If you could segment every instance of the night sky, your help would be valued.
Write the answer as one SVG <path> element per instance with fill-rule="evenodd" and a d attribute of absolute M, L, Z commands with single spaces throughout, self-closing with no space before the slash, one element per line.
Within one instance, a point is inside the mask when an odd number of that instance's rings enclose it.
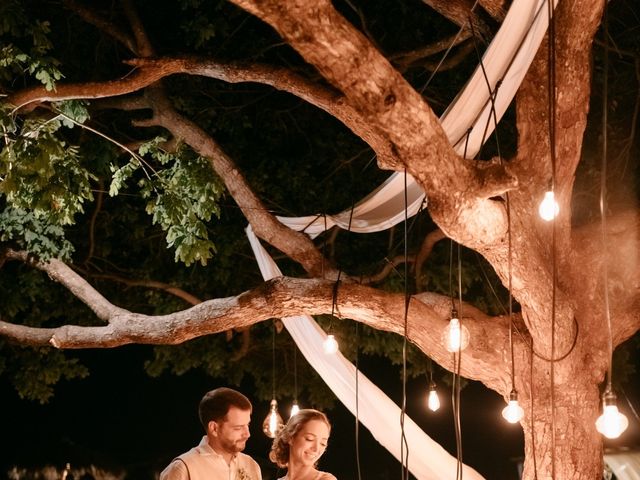
<path fill-rule="evenodd" d="M 129 346 L 111 350 L 81 351 L 77 353 L 92 370 L 89 378 L 60 383 L 52 400 L 47 405 L 21 400 L 6 380 L 0 383 L 2 405 L 0 421 L 3 427 L 0 465 L 3 473 L 14 464 L 25 466 L 51 464 L 62 468 L 67 461 L 74 466 L 91 463 L 110 469 L 126 468 L 130 478 L 148 480 L 174 457 L 195 445 L 203 434 L 197 418 L 197 405 L 203 393 L 225 383 L 198 372 L 190 372 L 180 377 L 165 375 L 159 378 L 149 378 L 143 370 L 143 361 L 151 356 L 151 346 Z M 520 427 L 507 424 L 500 416 L 503 400 L 480 384 L 472 382 L 462 392 L 462 431 L 464 460 L 490 480 L 511 480 L 517 478 L 515 459 L 522 455 L 522 433 Z M 410 380 L 407 387 L 407 413 L 451 453 L 456 453 L 449 391 L 445 385 L 439 385 L 442 407 L 435 415 L 424 408 L 427 379 Z M 319 467 L 333 473 L 341 480 L 357 479 L 354 417 L 341 405 L 327 412 L 334 425 L 329 447 Z M 400 464 L 392 457 L 361 426 L 359 447 L 363 480 L 400 478 Z M 250 383 L 240 387 L 254 402 L 254 412 L 247 450 L 262 466 L 265 480 L 275 478 L 276 470 L 267 460 L 270 441 L 261 433 L 261 425 L 269 404 L 252 398 Z M 364 372 L 399 404 L 401 397 L 401 383 L 399 373 L 380 359 L 362 356 L 360 365 Z M 626 405 L 622 406 L 632 425 L 619 444 L 640 445 L 640 428 Z M 288 411 L 290 399 L 282 399 L 280 411 Z M 627 391 L 637 403 L 639 391 Z M 422 455 L 410 448 L 409 455 Z"/>

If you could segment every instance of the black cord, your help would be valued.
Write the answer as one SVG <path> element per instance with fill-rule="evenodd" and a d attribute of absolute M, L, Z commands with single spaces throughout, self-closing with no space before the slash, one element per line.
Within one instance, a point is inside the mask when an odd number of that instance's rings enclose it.
<path fill-rule="evenodd" d="M 513 339 L 513 307 L 512 284 L 512 249 L 511 212 L 509 195 L 508 191 L 505 196 L 506 198 L 507 225 L 508 225 L 508 282 L 509 330 L 509 342 L 511 365 L 511 390 L 515 392 L 515 363 Z"/>
<path fill-rule="evenodd" d="M 461 419 L 460 401 L 461 393 L 461 357 L 463 324 L 462 319 L 463 315 L 462 308 L 462 280 L 461 247 L 458 242 L 457 247 L 458 285 L 458 302 L 459 324 L 461 339 L 459 346 L 458 352 L 454 354 L 455 373 L 454 382 L 455 407 L 454 412 L 456 442 L 457 458 L 457 479 L 462 480 L 463 476 L 463 455 L 462 442 Z"/>
<path fill-rule="evenodd" d="M 459 29 L 455 36 L 435 68 L 424 85 L 420 90 L 420 94 L 423 94 L 425 90 L 437 73 L 457 41 L 459 37 L 465 29 L 466 25 L 462 24 Z M 474 11 L 480 0 L 475 0 L 475 1 L 470 10 L 470 12 Z"/>
<path fill-rule="evenodd" d="M 556 114 L 556 95 L 555 90 L 556 86 L 555 63 L 555 20 L 553 0 L 547 0 L 549 29 L 548 30 L 548 87 L 549 109 L 548 113 L 549 121 L 549 136 L 551 159 L 551 189 L 555 196 L 556 184 L 555 172 L 556 168 L 556 138 L 555 134 L 556 124 L 555 118 Z M 556 303 L 557 276 L 556 253 L 556 220 L 552 224 L 552 244 L 551 248 L 552 266 L 552 290 L 551 313 L 551 358 L 555 358 Z M 556 462 L 556 443 L 555 432 L 556 428 L 555 419 L 555 362 L 551 362 L 550 367 L 551 432 L 551 479 L 555 480 Z"/>
<path fill-rule="evenodd" d="M 276 395 L 275 376 L 276 365 L 275 344 L 275 332 L 276 328 L 275 326 L 275 322 L 272 322 L 272 399 L 275 399 Z"/>
<path fill-rule="evenodd" d="M 530 349 L 529 362 L 530 367 L 529 371 L 530 395 L 530 415 L 531 421 L 530 432 L 531 444 L 533 460 L 534 476 L 534 480 L 538 480 L 538 473 L 536 453 L 536 446 L 534 407 L 534 369 L 533 365 L 534 359 L 534 352 L 533 347 Z"/>
<path fill-rule="evenodd" d="M 298 396 L 297 373 L 297 347 L 294 340 L 294 353 L 293 357 L 294 377 L 294 400 L 297 405 L 298 400 Z"/>
<path fill-rule="evenodd" d="M 408 442 L 405 433 L 405 423 L 407 396 L 406 388 L 407 382 L 407 359 L 408 313 L 410 299 L 408 288 L 408 235 L 407 231 L 408 225 L 408 209 L 407 186 L 407 173 L 405 168 L 404 173 L 404 199 L 405 205 L 404 214 L 405 216 L 404 227 L 404 297 L 405 301 L 404 306 L 404 326 L 402 352 L 402 405 L 400 418 L 401 432 L 401 478 L 404 480 L 409 480 L 409 471 L 408 467 L 409 453 Z"/>
<path fill-rule="evenodd" d="M 606 199 L 607 191 L 606 181 L 607 177 L 607 163 L 608 145 L 607 141 L 608 105 L 608 79 L 609 57 L 609 43 L 608 20 L 607 6 L 605 4 L 604 11 L 604 65 L 603 96 L 602 133 L 603 138 L 601 170 L 600 199 L 601 228 L 603 255 L 604 302 L 606 322 L 608 330 L 608 352 L 609 362 L 607 374 L 607 382 L 606 391 L 612 391 L 613 346 L 608 287 L 607 239 Z"/>
<path fill-rule="evenodd" d="M 356 376 L 355 383 L 355 423 L 356 460 L 357 470 L 357 476 L 358 480 L 361 480 L 361 468 L 359 444 L 359 373 L 359 351 L 360 341 L 359 330 L 360 324 L 356 321 L 356 334 L 355 332 L 356 340 L 355 365 Z"/>
<path fill-rule="evenodd" d="M 499 89 L 502 83 L 502 78 L 497 81 L 496 84 L 495 90 L 492 90 L 483 61 L 482 56 L 479 51 L 477 45 L 475 31 L 473 26 L 473 22 L 469 21 L 471 27 L 474 49 L 476 53 L 486 86 L 489 94 L 489 98 L 491 107 L 490 114 L 485 125 L 477 157 L 479 158 L 485 143 L 491 119 L 493 119 L 496 144 L 497 155 L 502 163 L 502 159 L 500 151 L 499 137 L 497 129 L 498 125 L 497 115 L 495 105 L 495 101 Z"/>

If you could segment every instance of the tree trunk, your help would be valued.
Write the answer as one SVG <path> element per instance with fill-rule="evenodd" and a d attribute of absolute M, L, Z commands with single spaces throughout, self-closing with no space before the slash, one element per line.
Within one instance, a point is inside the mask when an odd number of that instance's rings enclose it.
<path fill-rule="evenodd" d="M 569 359 L 556 363 L 554 374 L 556 384 L 552 398 L 550 388 L 550 363 L 536 358 L 535 365 L 544 364 L 534 369 L 531 387 L 533 394 L 533 433 L 531 425 L 531 390 L 527 391 L 526 399 L 521 398 L 525 416 L 522 422 L 525 439 L 525 458 L 522 480 L 601 480 L 603 472 L 603 449 L 602 438 L 595 428 L 595 421 L 599 414 L 600 398 L 598 387 L 594 383 L 590 368 L 577 356 L 572 355 Z"/>

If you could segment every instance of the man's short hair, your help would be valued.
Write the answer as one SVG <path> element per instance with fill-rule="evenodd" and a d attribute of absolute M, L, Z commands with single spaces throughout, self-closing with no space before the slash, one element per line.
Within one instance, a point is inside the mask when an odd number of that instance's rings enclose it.
<path fill-rule="evenodd" d="M 210 421 L 219 421 L 224 419 L 231 407 L 235 407 L 241 410 L 252 410 L 252 404 L 246 396 L 235 390 L 225 387 L 221 387 L 206 393 L 200 402 L 199 407 L 199 416 L 201 423 L 206 431 Z"/>

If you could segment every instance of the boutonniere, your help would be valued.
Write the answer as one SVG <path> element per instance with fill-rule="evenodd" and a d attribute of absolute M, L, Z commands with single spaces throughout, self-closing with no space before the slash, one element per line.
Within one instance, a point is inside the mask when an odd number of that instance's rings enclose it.
<path fill-rule="evenodd" d="M 239 468 L 237 472 L 236 480 L 253 480 L 252 478 L 247 472 L 244 468 Z"/>

